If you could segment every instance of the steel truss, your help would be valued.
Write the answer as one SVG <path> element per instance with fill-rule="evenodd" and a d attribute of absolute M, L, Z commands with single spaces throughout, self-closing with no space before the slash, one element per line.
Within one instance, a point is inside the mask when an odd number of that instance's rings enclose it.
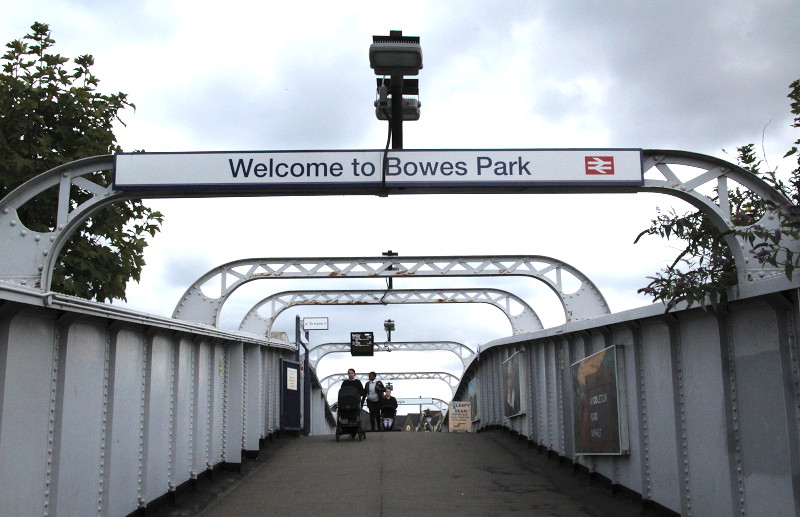
<path fill-rule="evenodd" d="M 0 249 L 0 281 L 49 291 L 57 258 L 67 240 L 90 217 L 105 206 L 131 199 L 182 197 L 219 197 L 219 191 L 117 191 L 110 185 L 97 184 L 89 178 L 91 173 L 113 169 L 114 157 L 109 155 L 77 160 L 47 171 L 21 185 L 0 201 L 0 239 L 4 244 Z M 643 150 L 643 170 L 646 178 L 643 186 L 583 187 L 579 186 L 519 187 L 492 190 L 497 193 L 611 193 L 656 192 L 679 197 L 702 211 L 716 228 L 725 233 L 734 227 L 728 195 L 729 181 L 735 182 L 751 191 L 753 195 L 779 207 L 790 202 L 765 182 L 742 168 L 723 160 L 701 154 L 679 151 Z M 755 260 L 750 260 L 750 244 L 737 239 L 728 232 L 724 238 L 735 260 L 740 290 L 764 280 L 794 285 L 781 277 L 782 271 L 764 268 Z M 17 209 L 51 187 L 59 191 L 54 227 L 46 232 L 31 231 L 20 221 Z M 580 303 L 559 292 L 557 280 L 548 282 L 542 274 L 536 277 L 554 287 L 564 303 L 568 321 L 596 316 L 598 304 L 602 314 L 609 312 L 602 296 L 590 282 L 582 282 Z M 199 292 L 199 286 L 193 286 L 176 310 L 175 318 L 214 324 L 224 298 L 212 299 Z M 431 265 L 424 261 L 418 270 L 404 265 L 403 258 L 380 263 L 373 273 L 361 262 L 353 264 L 354 269 L 346 272 L 346 276 L 440 276 L 433 268 L 425 275 L 423 270 Z M 260 269 L 262 261 L 254 261 L 252 267 L 254 276 L 246 277 L 227 269 L 213 271 L 212 276 L 220 275 L 224 295 L 229 294 L 226 284 L 230 277 L 236 279 L 234 284 L 252 279 L 270 277 L 270 271 Z M 285 261 L 276 271 L 285 279 L 293 268 L 303 277 L 311 276 L 298 267 L 304 262 Z M 772 228 L 778 223 L 774 212 L 768 212 L 758 224 Z M 571 272 L 565 265 L 555 262 L 544 268 L 557 273 Z M 797 241 L 784 235 L 782 243 L 797 250 Z M 91 196 L 82 202 L 73 197 L 74 190 Z M 719 194 L 715 200 L 700 192 L 701 187 Z M 444 193 L 461 192 L 442 187 L 428 193 Z M 326 191 L 295 192 L 306 195 L 325 195 Z M 680 178 L 674 167 L 689 167 L 691 171 L 683 171 Z M 204 304 L 210 305 L 209 311 L 197 309 Z M 403 190 L 392 190 L 388 194 L 403 194 Z M 244 195 L 260 195 L 255 191 L 240 193 Z M 471 276 L 466 267 L 460 276 Z M 497 271 L 493 274 L 525 274 L 504 272 Z M 583 301 L 596 296 L 601 297 L 590 302 Z M 332 268 L 327 276 L 337 276 Z M 403 266 L 394 271 L 388 267 Z M 506 265 L 498 264 L 503 271 Z"/>
<path fill-rule="evenodd" d="M 416 342 L 376 342 L 375 345 L 376 350 L 389 352 L 396 351 L 446 351 L 451 352 L 458 356 L 465 370 L 476 353 L 465 345 L 461 343 L 449 341 L 418 341 Z M 321 359 L 330 354 L 335 353 L 350 353 L 351 349 L 351 343 L 325 343 L 309 349 L 308 357 L 311 365 L 315 370 Z"/>
<path fill-rule="evenodd" d="M 523 299 L 502 290 L 477 288 L 473 289 L 375 290 L 343 291 L 292 291 L 275 294 L 260 301 L 246 314 L 238 330 L 260 335 L 268 336 L 277 317 L 285 310 L 298 305 L 375 305 L 398 304 L 455 303 L 485 303 L 493 305 L 503 311 L 512 326 L 512 335 L 516 335 L 542 329 L 543 325 L 538 316 Z M 257 312 L 264 307 L 270 315 L 265 318 Z"/>
<path fill-rule="evenodd" d="M 422 277 L 467 276 L 528 276 L 544 282 L 560 299 L 567 321 L 583 320 L 610 313 L 608 305 L 598 288 L 580 271 L 565 263 L 549 257 L 539 256 L 473 256 L 469 257 L 391 257 L 264 259 L 251 259 L 235 261 L 215 268 L 198 279 L 183 295 L 173 314 L 174 318 L 217 325 L 222 306 L 235 290 L 247 282 L 260 279 L 291 278 L 337 278 Z M 221 295 L 217 298 L 211 298 L 202 291 L 203 285 L 220 285 Z M 567 294 L 564 289 L 564 280 L 568 278 L 580 286 L 574 293 Z"/>

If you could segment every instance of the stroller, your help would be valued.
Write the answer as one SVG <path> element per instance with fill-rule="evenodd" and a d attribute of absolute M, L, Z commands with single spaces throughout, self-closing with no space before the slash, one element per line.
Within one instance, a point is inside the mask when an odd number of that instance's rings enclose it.
<path fill-rule="evenodd" d="M 361 397 L 357 389 L 353 386 L 345 386 L 340 389 L 338 394 L 337 409 L 336 436 L 337 443 L 341 435 L 350 434 L 352 439 L 357 436 L 359 441 L 367 437 L 361 427 Z"/>
<path fill-rule="evenodd" d="M 381 422 L 383 431 L 392 431 L 394 428 L 394 421 L 396 414 L 396 408 L 388 405 L 383 405 L 380 409 Z"/>

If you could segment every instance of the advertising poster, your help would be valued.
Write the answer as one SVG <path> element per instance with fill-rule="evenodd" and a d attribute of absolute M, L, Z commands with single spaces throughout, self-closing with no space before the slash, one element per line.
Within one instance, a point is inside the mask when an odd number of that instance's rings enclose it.
<path fill-rule="evenodd" d="M 469 383 L 467 389 L 467 395 L 471 405 L 471 421 L 476 421 L 480 419 L 479 413 L 478 398 L 478 383 L 477 379 L 472 379 Z"/>
<path fill-rule="evenodd" d="M 526 411 L 523 386 L 525 385 L 524 380 L 524 375 L 522 355 L 519 351 L 508 358 L 504 364 L 505 382 L 504 415 L 508 417 L 517 415 Z"/>
<path fill-rule="evenodd" d="M 624 378 L 623 371 L 622 347 L 612 346 L 577 362 L 572 365 L 574 424 L 574 442 L 576 454 L 626 454 L 628 450 L 626 406 L 624 387 L 619 381 Z"/>
<path fill-rule="evenodd" d="M 449 416 L 449 432 L 471 432 L 472 428 L 471 415 L 471 405 L 469 401 L 452 401 L 450 405 Z"/>

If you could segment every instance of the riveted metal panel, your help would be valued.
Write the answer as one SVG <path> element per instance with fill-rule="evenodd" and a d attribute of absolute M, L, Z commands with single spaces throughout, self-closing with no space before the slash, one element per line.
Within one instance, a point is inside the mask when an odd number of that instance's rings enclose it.
<path fill-rule="evenodd" d="M 724 399 L 728 388 L 725 384 L 720 359 L 720 340 L 716 318 L 702 311 L 695 311 L 680 320 L 679 379 L 678 393 L 683 408 L 681 419 L 685 424 L 685 429 L 679 429 L 684 443 L 683 462 L 684 475 L 688 475 L 686 505 L 689 511 L 701 514 L 719 514 L 732 515 L 734 511 L 729 500 L 722 500 L 718 495 L 731 493 L 728 448 L 726 441 L 727 430 Z M 713 507 L 707 506 L 713 500 Z"/>
<path fill-rule="evenodd" d="M 84 321 L 76 321 L 69 324 L 64 324 L 61 332 L 58 399 L 55 418 L 56 431 L 54 445 L 54 476 L 50 500 L 52 512 L 76 515 L 95 515 L 99 513 L 98 496 L 101 479 L 101 453 L 104 443 L 102 435 L 102 423 L 106 345 L 106 329 L 102 326 Z"/>
<path fill-rule="evenodd" d="M 262 434 L 261 417 L 263 410 L 262 394 L 260 389 L 262 376 L 260 346 L 245 346 L 244 352 L 245 364 L 245 376 L 244 391 L 246 396 L 244 401 L 243 436 L 242 449 L 255 452 L 259 447 L 259 440 Z"/>
<path fill-rule="evenodd" d="M 648 456 L 646 464 L 648 478 L 643 482 L 647 491 L 642 494 L 650 494 L 650 499 L 658 501 L 666 507 L 679 510 L 681 506 L 679 486 L 678 460 L 679 454 L 675 437 L 677 432 L 676 425 L 677 418 L 674 394 L 675 390 L 672 372 L 675 366 L 672 359 L 669 328 L 661 319 L 653 319 L 642 322 L 642 367 L 643 389 L 646 394 L 647 437 L 644 442 Z"/>
<path fill-rule="evenodd" d="M 731 316 L 732 344 L 734 356 L 735 379 L 731 389 L 735 395 L 735 426 L 741 442 L 748 445 L 741 457 L 743 491 L 741 495 L 748 515 L 755 514 L 768 508 L 771 515 L 795 515 L 797 501 L 793 498 L 792 479 L 785 474 L 793 469 L 787 451 L 790 438 L 787 432 L 794 427 L 793 417 L 787 418 L 784 387 L 785 380 L 782 375 L 780 347 L 790 345 L 780 340 L 775 310 L 765 304 L 754 304 L 750 306 L 734 309 Z M 733 459 L 736 451 L 730 451 Z"/>
<path fill-rule="evenodd" d="M 228 343 L 225 347 L 227 358 L 227 370 L 225 390 L 225 416 L 224 429 L 225 433 L 223 445 L 225 461 L 232 463 L 241 463 L 241 454 L 244 429 L 243 425 L 244 389 L 245 385 L 244 372 L 244 358 L 243 343 Z"/>
<path fill-rule="evenodd" d="M 0 481 L 0 515 L 6 516 L 29 515 L 39 515 L 43 513 L 45 500 L 42 494 L 46 491 L 50 429 L 50 402 L 54 387 L 50 381 L 55 362 L 54 349 L 55 326 L 51 315 L 44 318 L 39 315 L 23 312 L 0 319 Z"/>
<path fill-rule="evenodd" d="M 158 333 L 150 339 L 148 353 L 145 410 L 145 484 L 145 501 L 149 502 L 169 490 L 169 479 L 171 451 L 170 431 L 171 427 L 170 420 L 172 365 L 172 340 L 170 336 Z"/>
<path fill-rule="evenodd" d="M 193 462 L 192 473 L 193 479 L 212 466 L 210 454 L 210 435 L 209 431 L 211 414 L 211 395 L 209 387 L 212 383 L 213 367 L 213 360 L 211 356 L 211 345 L 205 340 L 200 340 L 195 343 L 194 382 L 194 411 Z"/>
<path fill-rule="evenodd" d="M 116 335 L 109 363 L 109 421 L 107 426 L 106 469 L 107 511 L 109 515 L 122 515 L 132 512 L 139 506 L 138 493 L 140 470 L 140 445 L 141 421 L 139 408 L 144 377 L 144 370 L 138 366 L 143 364 L 145 354 L 143 334 L 132 329 L 121 329 Z"/>
<path fill-rule="evenodd" d="M 227 370 L 227 355 L 224 345 L 215 341 L 210 348 L 210 355 L 211 373 L 209 380 L 209 468 L 222 461 L 226 461 L 224 445 L 225 435 L 224 423 L 225 417 L 225 403 L 224 399 Z"/>
<path fill-rule="evenodd" d="M 189 335 L 179 335 L 175 342 L 175 358 L 173 366 L 174 413 L 173 420 L 174 435 L 173 440 L 173 449 L 174 461 L 172 466 L 171 485 L 176 486 L 191 478 L 192 465 L 191 461 L 192 441 L 194 431 L 193 412 L 193 399 L 194 383 L 193 370 L 194 345 Z"/>
<path fill-rule="evenodd" d="M 633 337 L 629 328 L 623 327 L 615 327 L 612 337 L 613 344 L 622 346 L 622 366 L 624 378 L 620 380 L 620 389 L 625 389 L 625 394 L 620 400 L 626 404 L 624 410 L 627 423 L 625 430 L 628 436 L 628 455 L 614 458 L 616 473 L 616 483 L 627 487 L 638 487 L 642 474 L 640 462 L 631 461 L 631 458 L 636 458 L 641 454 L 638 423 L 639 393 L 636 388 L 637 384 L 636 351 L 633 342 Z"/>

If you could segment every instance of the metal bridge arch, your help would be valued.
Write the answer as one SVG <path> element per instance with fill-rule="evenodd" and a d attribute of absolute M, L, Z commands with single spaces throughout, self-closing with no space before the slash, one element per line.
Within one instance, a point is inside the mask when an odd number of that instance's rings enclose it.
<path fill-rule="evenodd" d="M 533 255 L 529 256 L 414 257 L 307 258 L 248 259 L 231 262 L 215 268 L 204 275 L 188 288 L 178 303 L 173 314 L 173 318 L 217 325 L 223 304 L 242 284 L 259 279 L 286 278 L 351 278 L 473 276 L 528 276 L 544 282 L 558 297 L 562 304 L 567 321 L 583 320 L 610 313 L 607 302 L 597 287 L 579 270 L 561 261 L 549 257 Z M 216 298 L 208 297 L 202 290 L 204 285 L 219 282 L 221 294 Z M 576 280 L 580 287 L 572 293 L 565 293 L 564 282 L 566 276 Z"/>
<path fill-rule="evenodd" d="M 397 304 L 447 303 L 488 303 L 503 311 L 512 326 L 512 334 L 516 335 L 542 329 L 543 325 L 538 316 L 524 300 L 508 292 L 494 289 L 432 289 L 408 290 L 392 289 L 394 290 L 291 291 L 275 294 L 260 301 L 248 311 L 239 327 L 240 331 L 267 336 L 277 316 L 285 310 L 298 305 L 374 305 Z M 267 307 L 270 315 L 266 318 L 257 313 L 263 307 Z M 511 314 L 515 304 L 523 310 L 518 314 Z"/>
<path fill-rule="evenodd" d="M 453 396 L 461 379 L 447 372 L 384 372 L 375 374 L 384 381 L 409 380 L 441 380 L 448 384 Z M 320 386 L 324 393 L 327 393 L 332 386 L 348 378 L 346 373 L 339 373 L 330 375 L 320 380 Z M 368 374 L 356 374 L 356 378 L 363 382 L 368 380 Z"/>
<path fill-rule="evenodd" d="M 414 342 L 376 342 L 375 345 L 378 349 L 389 352 L 394 351 L 446 351 L 454 353 L 460 359 L 465 371 L 475 355 L 475 352 L 465 345 L 461 343 L 450 341 L 416 341 Z M 310 363 L 312 367 L 316 368 L 322 358 L 329 354 L 338 353 L 350 353 L 351 349 L 351 343 L 325 343 L 310 348 L 308 354 Z"/>
<path fill-rule="evenodd" d="M 86 176 L 98 171 L 113 170 L 115 157 L 109 155 L 82 159 L 59 166 L 25 182 L 0 201 L 0 238 L 5 244 L 0 250 L 0 281 L 49 291 L 57 257 L 67 240 L 81 224 L 105 206 L 131 199 L 192 197 L 219 197 L 225 195 L 271 195 L 253 190 L 225 191 L 221 189 L 189 191 L 179 193 L 148 190 L 122 191 L 94 182 Z M 735 181 L 763 199 L 780 206 L 789 201 L 762 180 L 738 166 L 710 156 L 683 151 L 643 150 L 643 172 L 659 179 L 645 179 L 643 186 L 582 187 L 578 186 L 516 187 L 507 190 L 497 189 L 495 193 L 572 193 L 585 192 L 610 193 L 655 192 L 675 196 L 688 202 L 705 213 L 716 227 L 723 232 L 733 228 L 727 191 L 729 180 Z M 17 209 L 51 187 L 56 187 L 59 192 L 55 226 L 50 232 L 36 232 L 26 228 L 19 219 Z M 747 284 L 772 277 L 779 281 L 782 272 L 764 269 L 755 261 L 748 261 L 749 246 L 728 233 L 724 240 L 734 256 L 740 288 Z M 688 166 L 699 172 L 682 181 L 671 166 Z M 696 190 L 704 186 L 715 187 L 720 198 L 715 201 Z M 90 194 L 90 198 L 79 204 L 70 194 L 74 187 Z M 473 192 L 468 189 L 454 190 L 432 188 L 429 193 Z M 389 189 L 388 194 L 402 194 L 403 190 Z M 764 223 L 775 217 L 773 213 L 765 215 Z M 371 191 L 354 193 L 375 194 Z M 797 242 L 788 242 L 793 247 Z"/>

